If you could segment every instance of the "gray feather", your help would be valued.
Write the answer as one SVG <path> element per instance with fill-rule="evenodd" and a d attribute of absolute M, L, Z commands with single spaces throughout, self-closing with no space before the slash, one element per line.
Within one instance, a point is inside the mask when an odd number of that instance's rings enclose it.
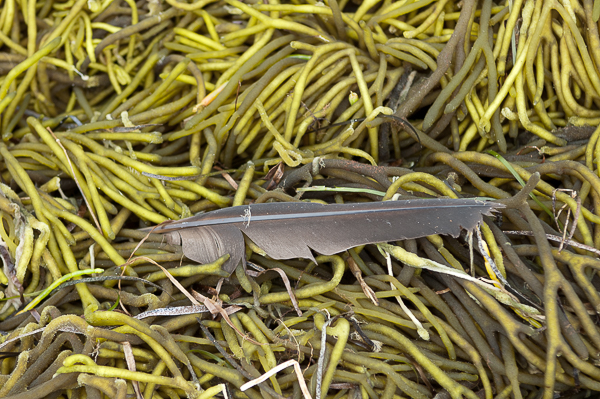
<path fill-rule="evenodd" d="M 482 215 L 490 215 L 493 210 L 503 207 L 501 204 L 467 199 L 415 199 L 400 201 L 372 202 L 324 205 L 316 203 L 298 202 L 257 204 L 226 208 L 158 226 L 153 232 L 168 232 L 169 243 L 182 245 L 184 256 L 201 263 L 211 262 L 228 252 L 231 257 L 223 268 L 231 274 L 244 255 L 243 233 L 274 259 L 304 258 L 314 260 L 312 250 L 323 255 L 332 255 L 360 245 L 417 238 L 435 234 L 458 236 L 463 229 L 472 230 L 482 219 Z"/>

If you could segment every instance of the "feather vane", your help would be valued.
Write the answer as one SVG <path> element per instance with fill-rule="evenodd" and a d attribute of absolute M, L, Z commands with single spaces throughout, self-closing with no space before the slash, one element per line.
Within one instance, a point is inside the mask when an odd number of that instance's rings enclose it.
<path fill-rule="evenodd" d="M 210 263 L 228 252 L 231 258 L 222 266 L 230 274 L 245 255 L 245 247 L 242 233 L 248 237 L 269 256 L 274 259 L 306 258 L 314 261 L 313 251 L 325 255 L 332 255 L 360 245 L 418 238 L 434 234 L 458 236 L 463 229 L 471 230 L 482 221 L 483 215 L 491 215 L 492 211 L 501 208 L 502 204 L 468 199 L 416 199 L 397 201 L 333 204 L 327 205 L 303 202 L 269 203 L 231 207 L 198 215 L 178 221 L 169 222 L 157 227 L 154 232 L 167 234 L 167 242 L 176 245 L 181 245 L 185 256 L 200 263 Z"/>

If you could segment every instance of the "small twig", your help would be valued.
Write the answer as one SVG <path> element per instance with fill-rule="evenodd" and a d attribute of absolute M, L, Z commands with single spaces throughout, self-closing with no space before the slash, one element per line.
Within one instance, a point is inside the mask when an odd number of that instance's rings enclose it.
<path fill-rule="evenodd" d="M 265 188 L 266 190 L 270 190 L 274 189 L 278 185 L 280 181 L 283 176 L 284 170 L 284 162 L 279 162 L 278 164 L 271 168 L 267 174 L 265 175 L 264 179 L 268 182 Z"/>
<path fill-rule="evenodd" d="M 28 311 L 38 324 L 40 321 L 40 315 L 36 309 L 32 309 Z"/>
<path fill-rule="evenodd" d="M 399 95 L 399 99 L 398 103 L 400 103 L 404 101 L 411 87 L 415 77 L 416 77 L 417 71 L 413 71 L 411 72 L 410 72 L 407 78 L 406 83 Z M 398 107 L 397 108 L 397 103 L 395 107 L 394 106 L 394 111 L 396 111 Z"/>
<path fill-rule="evenodd" d="M 202 322 L 200 318 L 196 318 L 197 322 L 198 322 L 201 329 L 208 339 L 215 347 L 235 369 L 246 378 L 252 379 L 252 375 L 249 373 L 238 364 L 232 356 L 228 354 L 226 350 L 219 344 L 215 337 L 211 334 L 209 330 Z"/>
<path fill-rule="evenodd" d="M 317 363 L 317 367 L 316 374 L 317 372 L 316 383 L 316 389 L 315 393 L 316 395 L 316 399 L 321 399 L 321 394 L 322 382 L 324 362 L 326 346 L 326 336 L 327 338 L 326 330 L 332 320 L 330 317 L 329 319 L 325 321 L 322 327 L 321 332 L 321 345 L 318 362 Z"/>
<path fill-rule="evenodd" d="M 243 334 L 233 323 L 229 317 L 230 312 L 227 312 L 220 304 L 213 300 L 204 296 L 196 291 L 192 290 L 192 294 L 197 298 L 202 301 L 212 314 L 215 315 L 220 314 L 230 327 L 232 327 L 243 339 L 248 341 L 254 344 L 259 346 L 268 345 L 267 343 L 261 343 L 254 340 L 250 338 L 247 334 Z M 234 308 L 236 312 L 242 308 L 235 306 L 231 306 L 227 309 Z"/>
<path fill-rule="evenodd" d="M 232 394 L 228 383 L 224 384 L 223 383 L 224 388 L 222 392 L 223 393 L 224 399 L 229 399 L 234 397 L 233 394 Z"/>
<path fill-rule="evenodd" d="M 276 320 L 279 324 L 285 328 L 291 338 L 293 339 L 297 349 L 296 349 L 298 353 L 298 361 L 300 364 L 302 352 L 300 349 L 300 345 L 298 341 L 292 332 L 282 319 L 276 319 Z M 283 317 L 279 311 L 279 309 L 277 309 L 280 314 L 281 317 Z"/>
<path fill-rule="evenodd" d="M 290 366 L 293 366 L 299 382 L 300 388 L 305 399 L 313 399 L 309 391 L 303 376 L 299 363 L 295 360 L 291 359 L 275 367 L 268 371 L 260 377 L 248 382 L 240 387 L 240 389 L 242 392 L 266 380 L 280 371 Z"/>
<path fill-rule="evenodd" d="M 546 162 L 545 161 L 545 155 L 544 153 L 539 147 L 535 146 L 526 146 L 524 147 L 518 151 L 516 155 L 521 155 L 522 152 L 526 149 L 534 149 L 538 151 L 538 154 L 542 156 L 542 163 Z"/>
<path fill-rule="evenodd" d="M 415 325 L 418 333 L 421 338 L 428 341 L 430 338 L 429 332 L 425 329 L 421 323 L 412 312 L 404 303 L 400 295 L 396 295 L 395 297 L 397 301 L 401 308 Z M 388 275 L 394 277 L 392 269 L 392 265 L 391 256 L 389 252 L 380 248 L 380 251 L 384 256 L 386 260 L 388 271 Z M 390 287 L 393 291 L 396 289 L 394 285 L 390 281 Z"/>
<path fill-rule="evenodd" d="M 575 232 L 577 227 L 578 220 L 580 216 L 581 206 L 581 198 L 577 196 L 577 205 L 575 213 L 573 217 L 573 220 L 568 236 L 566 236 L 566 227 L 565 225 L 565 230 L 563 234 L 563 241 L 561 241 L 561 243 L 559 247 L 559 252 L 561 252 L 563 248 L 565 241 L 568 240 L 570 241 L 574 235 Z"/>
<path fill-rule="evenodd" d="M 555 214 L 554 218 L 556 225 L 558 229 L 562 234 L 562 240 L 559 247 L 559 253 L 563 250 L 564 244 L 567 239 L 570 240 L 573 236 L 575 232 L 580 211 L 581 204 L 581 200 L 577 196 L 577 192 L 573 190 L 569 189 L 554 189 L 552 193 L 552 210 L 553 214 Z M 577 198 L 577 206 L 573 221 L 567 238 L 567 229 L 569 225 L 569 221 L 571 214 L 571 209 L 570 206 L 567 210 L 567 216 L 566 216 L 564 228 L 561 228 L 561 224 L 559 219 L 562 212 L 568 206 L 565 202 L 556 215 L 556 191 L 570 192 L 571 198 Z"/>
<path fill-rule="evenodd" d="M 600 250 L 584 244 L 579 243 L 570 239 L 564 241 L 568 245 L 588 251 L 596 254 L 600 256 Z M 508 235 L 520 235 L 533 237 L 534 236 L 533 232 L 529 231 L 504 231 L 502 232 Z M 557 235 L 546 234 L 546 239 L 557 242 L 562 242 L 563 240 L 562 237 L 556 236 Z"/>
<path fill-rule="evenodd" d="M 366 296 L 374 305 L 379 306 L 379 302 L 374 291 L 364 280 L 362 276 L 362 273 L 359 267 L 352 257 L 349 255 L 346 259 L 350 270 L 355 277 L 359 283 L 363 292 Z"/>
<path fill-rule="evenodd" d="M 179 316 L 189 314 L 195 314 L 209 312 L 208 308 L 202 305 L 198 306 L 193 305 L 191 306 L 181 306 L 173 307 L 159 308 L 143 312 L 139 314 L 134 317 L 136 319 L 142 319 L 150 317 L 165 316 Z"/>
<path fill-rule="evenodd" d="M 311 131 L 311 129 L 315 124 L 317 127 L 316 129 L 312 129 L 312 131 L 316 131 L 321 129 L 321 125 L 320 121 L 323 120 L 328 120 L 325 118 L 321 118 L 317 117 L 303 101 L 299 101 L 302 106 L 309 113 L 313 120 L 309 125 L 307 128 L 307 131 Z M 326 110 L 329 106 L 329 104 L 326 104 L 323 110 Z M 286 94 L 289 97 L 291 97 L 292 92 Z M 333 125 L 328 125 L 330 126 L 326 126 L 326 127 L 330 127 Z"/>
<path fill-rule="evenodd" d="M 416 361 L 409 355 L 406 355 L 407 359 L 409 360 L 411 364 L 414 368 L 417 373 L 421 378 L 425 384 L 432 395 L 435 393 L 435 390 L 431 383 L 427 377 L 427 376 L 421 365 Z"/>
<path fill-rule="evenodd" d="M 350 321 L 356 331 L 362 340 L 370 347 L 371 351 L 375 351 L 376 347 L 376 345 L 363 331 L 360 327 L 358 322 L 356 318 L 353 316 L 351 317 L 346 317 L 346 319 Z"/>
<path fill-rule="evenodd" d="M 403 118 L 393 115 L 379 115 L 378 117 L 391 119 L 398 124 L 405 130 L 409 130 L 414 133 L 415 137 L 416 137 L 419 144 L 419 145 L 423 146 L 423 145 L 420 138 L 419 133 L 416 129 L 407 119 Z"/>
<path fill-rule="evenodd" d="M 169 273 L 167 269 L 160 265 L 152 259 L 145 256 L 139 256 L 134 258 L 130 258 L 127 262 L 119 266 L 123 268 L 126 267 L 138 259 L 142 259 L 147 261 L 153 264 L 158 267 L 164 272 L 166 277 L 191 301 L 193 305 L 202 306 L 173 276 Z M 141 245 L 141 243 L 137 246 Z"/>
<path fill-rule="evenodd" d="M 222 285 L 225 279 L 226 278 L 222 277 L 218 280 L 216 287 L 214 288 L 215 292 L 214 297 L 217 298 L 219 297 L 220 291 L 222 287 Z"/>
<path fill-rule="evenodd" d="M 136 365 L 134 355 L 132 349 L 131 343 L 127 341 L 123 341 L 125 342 L 121 342 L 122 348 L 123 346 L 123 351 L 127 365 L 128 369 L 133 372 L 136 372 Z M 144 399 L 140 391 L 139 382 L 134 380 L 131 380 L 133 387 L 137 399 Z"/>
<path fill-rule="evenodd" d="M 37 329 L 33 330 L 13 338 L 8 339 L 2 343 L 0 345 L 0 349 L 1 349 L 5 346 L 6 346 L 10 343 L 25 337 L 39 333 L 44 331 L 46 327 L 44 327 Z"/>
<path fill-rule="evenodd" d="M 159 226 L 152 227 L 152 228 L 146 235 L 136 246 L 125 264 L 118 266 L 122 268 L 120 277 L 123 277 L 127 266 L 134 262 L 132 258 L 136 252 L 141 246 L 150 236 L 153 231 Z M 119 301 L 119 305 L 121 308 L 127 315 L 131 316 L 125 307 L 122 301 Z M 118 284 L 119 296 L 122 290 L 121 285 L 121 280 L 119 280 Z M 165 274 L 172 279 L 174 278 L 163 268 L 165 270 Z M 163 267 L 157 264 L 158 267 Z"/>
<path fill-rule="evenodd" d="M 44 332 L 47 326 L 36 329 L 12 338 L 8 339 L 0 344 L 0 349 L 6 346 L 10 343 L 35 334 L 42 332 Z M 57 328 L 56 331 L 67 332 L 78 334 L 86 334 L 86 332 L 81 330 L 72 324 L 68 324 Z M 11 353 L 9 352 L 0 352 L 1 353 Z"/>
<path fill-rule="evenodd" d="M 238 190 L 238 186 L 237 182 L 233 179 L 229 173 L 225 172 L 221 172 L 221 174 L 226 181 L 231 185 L 234 190 Z"/>
<path fill-rule="evenodd" d="M 202 330 L 208 339 L 215 347 L 225 358 L 241 375 L 250 380 L 253 379 L 252 375 L 238 364 L 233 358 L 222 346 L 215 338 L 210 332 L 208 328 L 203 324 L 199 318 L 196 318 Z M 262 382 L 260 384 L 260 388 L 264 389 L 267 393 L 273 396 L 279 398 L 283 397 L 277 393 L 270 387 Z"/>
<path fill-rule="evenodd" d="M 209 105 L 223 90 L 229 82 L 228 80 L 227 82 L 225 82 L 220 86 L 216 88 L 210 93 L 203 98 L 200 103 L 195 106 L 194 106 L 193 110 L 194 112 L 198 112 L 200 111 Z"/>
<path fill-rule="evenodd" d="M 282 279 L 289 295 L 293 306 L 298 316 L 302 317 L 302 312 L 299 307 L 296 297 L 293 291 L 289 280 L 286 274 L 283 270 L 279 268 L 263 269 L 254 264 L 248 261 L 247 264 L 255 268 L 260 269 L 258 273 L 254 272 L 252 277 L 257 277 L 266 272 L 270 271 L 274 271 L 278 273 Z"/>

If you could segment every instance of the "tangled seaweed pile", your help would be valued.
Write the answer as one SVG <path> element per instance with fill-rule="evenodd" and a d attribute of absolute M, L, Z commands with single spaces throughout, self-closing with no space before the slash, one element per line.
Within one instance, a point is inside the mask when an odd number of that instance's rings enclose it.
<path fill-rule="evenodd" d="M 346 0 L 284 4 L 273 1 L 82 0 L 56 1 L 4 0 L 0 13 L 1 221 L 0 398 L 70 397 L 207 398 L 218 396 L 242 398 L 447 398 L 583 398 L 600 389 L 600 259 L 600 120 L 600 2 L 543 0 L 371 1 L 351 3 Z M 480 229 L 460 239 L 437 235 L 391 244 L 367 245 L 333 256 L 317 256 L 317 264 L 303 260 L 275 261 L 247 241 L 248 270 L 239 265 L 230 277 L 222 268 L 225 258 L 203 266 L 185 258 L 181 248 L 139 229 L 223 207 L 273 201 L 357 202 L 416 197 L 485 197 L 503 201 L 506 207 L 496 219 L 486 218 Z"/>

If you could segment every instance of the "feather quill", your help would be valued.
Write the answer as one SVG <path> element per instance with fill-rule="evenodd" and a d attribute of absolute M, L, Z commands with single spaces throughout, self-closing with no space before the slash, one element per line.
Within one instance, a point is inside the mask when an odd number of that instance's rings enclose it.
<path fill-rule="evenodd" d="M 245 254 L 244 234 L 273 259 L 306 258 L 314 261 L 312 250 L 324 255 L 332 255 L 360 245 L 417 238 L 435 234 L 458 236 L 463 228 L 470 231 L 482 220 L 483 215 L 490 215 L 493 210 L 503 207 L 501 204 L 469 199 L 415 199 L 399 201 L 337 204 L 327 205 L 303 202 L 269 203 L 230 207 L 163 224 L 155 228 L 155 233 L 166 233 L 167 241 L 174 245 L 181 245 L 185 256 L 200 263 L 210 263 L 228 252 L 231 258 L 222 266 L 230 274 Z"/>

